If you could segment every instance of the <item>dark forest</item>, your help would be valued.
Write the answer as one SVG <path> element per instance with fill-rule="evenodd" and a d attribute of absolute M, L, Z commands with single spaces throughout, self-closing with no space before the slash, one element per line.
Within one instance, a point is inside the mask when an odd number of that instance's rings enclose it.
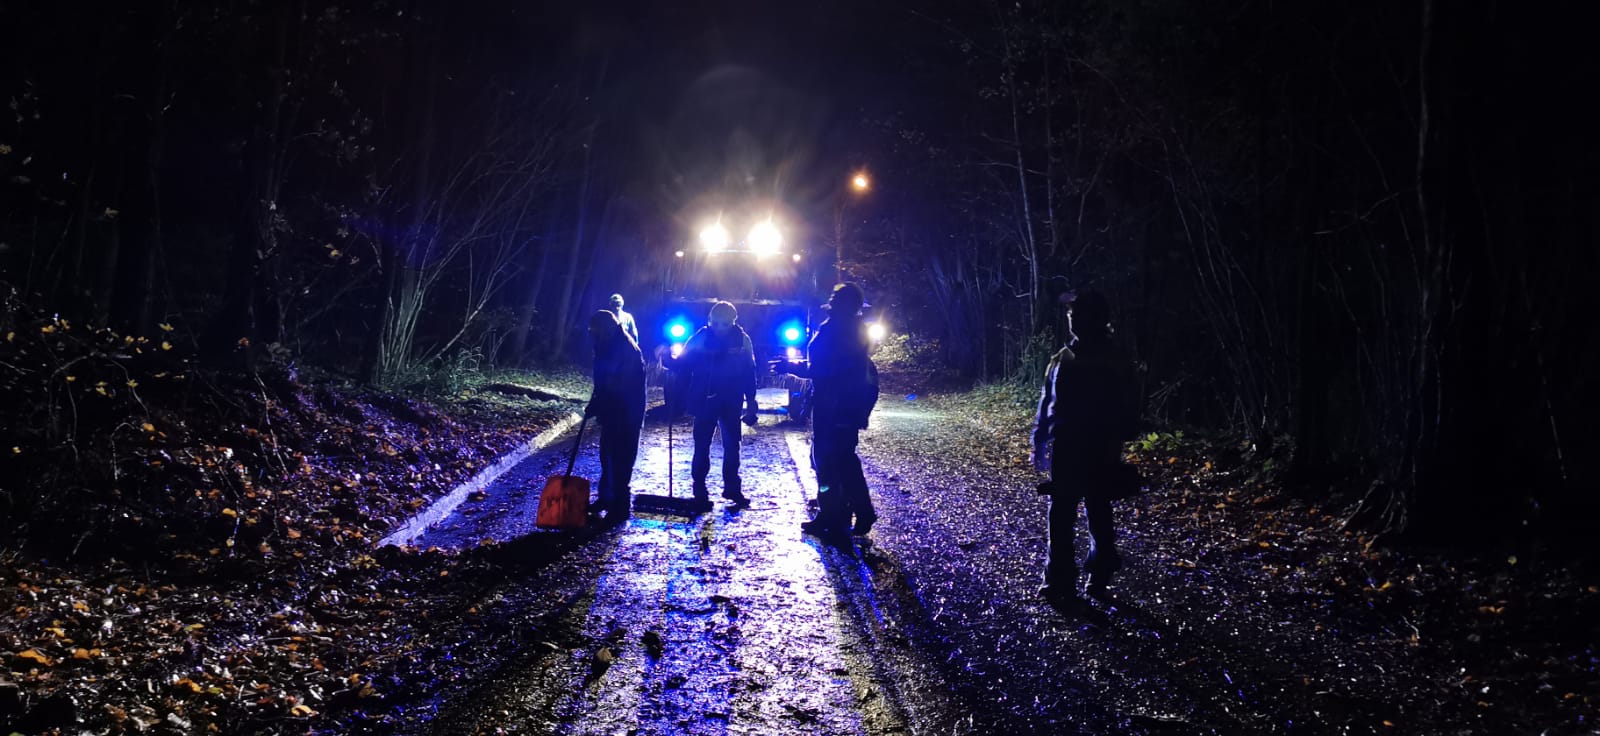
<path fill-rule="evenodd" d="M 1137 358 L 1142 436 L 1207 438 L 1216 460 L 1268 479 L 1240 491 L 1337 510 L 1339 526 L 1376 547 L 1427 552 L 1443 559 L 1589 565 L 1600 520 L 1596 376 L 1600 374 L 1600 148 L 1595 142 L 1600 65 L 1579 13 L 1559 3 L 1172 1 L 594 4 L 408 0 L 0 3 L 0 335 L 0 551 L 45 565 L 118 565 L 216 545 L 249 502 L 227 499 L 314 469 L 316 454 L 279 436 L 291 394 L 358 429 L 375 411 L 426 427 L 470 375 L 497 385 L 589 365 L 589 316 L 617 291 L 647 326 L 673 299 L 673 273 L 709 195 L 781 202 L 806 298 L 821 305 L 834 281 L 858 282 L 896 333 L 908 375 L 1031 392 L 1066 336 L 1065 303 L 1086 290 L 1109 296 L 1117 338 Z M 388 487 L 366 535 L 423 504 L 433 491 Z M 341 455 L 412 453 L 400 440 L 367 438 Z M 267 515 L 243 547 L 274 545 L 287 528 Z M 850 191 L 854 172 L 870 173 L 871 192 Z M 476 446 L 485 458 L 506 448 L 505 437 Z"/>

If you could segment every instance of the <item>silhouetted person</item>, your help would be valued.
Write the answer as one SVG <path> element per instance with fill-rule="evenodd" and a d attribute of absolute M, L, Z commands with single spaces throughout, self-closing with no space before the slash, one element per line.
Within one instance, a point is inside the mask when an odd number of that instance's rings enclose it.
<path fill-rule="evenodd" d="M 1087 592 L 1094 597 L 1103 595 L 1113 573 L 1120 568 L 1111 509 L 1112 480 L 1120 459 L 1122 444 L 1136 429 L 1137 409 L 1132 362 L 1113 345 L 1108 301 L 1098 293 L 1084 292 L 1074 302 L 1068 316 L 1068 344 L 1053 357 L 1047 370 L 1033 431 L 1033 466 L 1051 473 L 1046 489 L 1050 493 L 1049 548 L 1041 594 L 1055 606 L 1077 604 L 1078 571 L 1074 547 L 1077 506 L 1082 500 L 1088 520 L 1091 542 L 1085 565 L 1088 575 Z"/>
<path fill-rule="evenodd" d="M 877 519 L 857 451 L 860 430 L 865 428 L 877 395 L 877 371 L 869 356 L 871 341 L 859 310 L 864 306 L 864 294 L 857 285 L 848 283 L 835 286 L 827 306 L 829 317 L 818 329 L 808 347 L 808 372 L 813 388 L 811 419 L 813 426 L 813 457 L 819 488 L 819 512 L 814 519 L 801 525 L 805 533 L 832 538 L 848 533 L 865 536 Z"/>
<path fill-rule="evenodd" d="M 634 317 L 628 312 L 623 309 L 625 299 L 619 294 L 612 294 L 609 298 L 609 304 L 608 311 L 612 312 L 624 331 L 632 338 L 636 345 L 639 344 L 639 335 Z"/>
<path fill-rule="evenodd" d="M 594 390 L 584 416 L 597 418 L 601 426 L 599 455 L 601 471 L 597 491 L 598 505 L 605 510 L 607 521 L 616 522 L 629 516 L 631 501 L 630 483 L 636 459 L 646 403 L 643 362 L 640 350 L 634 339 L 624 331 L 611 311 L 599 310 L 592 315 L 589 324 L 594 350 Z"/>
<path fill-rule="evenodd" d="M 739 475 L 740 459 L 741 419 L 750 426 L 757 424 L 756 371 L 752 340 L 737 323 L 737 309 L 731 304 L 720 300 L 711 307 L 707 325 L 689 337 L 679 357 L 672 361 L 673 369 L 687 374 L 686 409 L 694 416 L 693 429 L 694 449 L 691 467 L 694 498 L 703 509 L 710 509 L 706 480 L 710 467 L 710 447 L 713 435 L 720 427 L 722 442 L 722 496 L 738 507 L 748 505 Z"/>

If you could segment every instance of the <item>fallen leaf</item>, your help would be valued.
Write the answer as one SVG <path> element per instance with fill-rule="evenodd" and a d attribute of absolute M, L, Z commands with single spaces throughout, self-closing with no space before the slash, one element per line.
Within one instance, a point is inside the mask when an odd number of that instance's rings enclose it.
<path fill-rule="evenodd" d="M 17 659 L 29 661 L 41 666 L 49 667 L 53 664 L 53 660 L 49 657 L 37 649 L 29 649 L 16 655 Z"/>

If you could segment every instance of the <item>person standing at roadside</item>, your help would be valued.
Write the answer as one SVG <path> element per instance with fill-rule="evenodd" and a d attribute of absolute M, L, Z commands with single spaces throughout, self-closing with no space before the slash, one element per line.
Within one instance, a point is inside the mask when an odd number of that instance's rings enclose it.
<path fill-rule="evenodd" d="M 694 416 L 693 429 L 694 452 L 691 467 L 694 499 L 702 511 L 711 508 L 706 481 L 710 468 L 710 446 L 714 434 L 720 429 L 722 442 L 722 496 L 736 508 L 748 506 L 739 474 L 740 460 L 741 420 L 750 427 L 757 424 L 756 375 L 753 342 L 737 322 L 737 310 L 730 302 L 718 301 L 710 309 L 707 326 L 694 333 L 685 344 L 681 355 L 672 362 L 672 369 L 687 373 L 686 409 Z"/>
<path fill-rule="evenodd" d="M 625 332 L 612 312 L 600 309 L 591 316 L 589 328 L 594 350 L 593 393 L 585 409 L 585 417 L 597 418 L 601 427 L 599 446 L 600 474 L 597 493 L 598 504 L 606 513 L 606 521 L 616 523 L 627 517 L 631 509 L 631 478 L 637 456 L 646 402 L 643 359 L 636 340 Z"/>
<path fill-rule="evenodd" d="M 631 313 L 624 310 L 624 299 L 620 293 L 614 293 L 609 298 L 609 306 L 608 311 L 612 312 L 625 333 L 631 337 L 637 346 L 640 340 L 635 320 Z"/>
<path fill-rule="evenodd" d="M 811 416 L 813 427 L 813 458 L 819 489 L 819 510 L 816 518 L 801 525 L 804 533 L 835 539 L 847 534 L 866 536 L 877 518 L 857 451 L 860 430 L 865 428 L 878 394 L 878 374 L 870 356 L 871 341 L 860 312 L 865 304 L 864 292 L 854 283 L 836 285 L 825 308 L 830 312 L 808 346 L 808 373 L 814 389 Z"/>
<path fill-rule="evenodd" d="M 1043 488 L 1051 497 L 1048 519 L 1048 553 L 1040 592 L 1053 607 L 1071 608 L 1083 605 L 1077 594 L 1078 569 L 1074 546 L 1079 501 L 1083 504 L 1090 531 L 1090 548 L 1084 566 L 1088 573 L 1086 592 L 1093 597 L 1105 596 L 1111 577 L 1122 565 L 1116 548 L 1111 503 L 1118 494 L 1117 482 L 1122 444 L 1136 431 L 1137 405 L 1133 363 L 1113 345 L 1109 302 L 1098 292 L 1083 292 L 1072 303 L 1067 322 L 1069 344 L 1053 356 L 1045 375 L 1032 438 L 1032 463 L 1036 469 L 1049 472 L 1050 480 Z"/>

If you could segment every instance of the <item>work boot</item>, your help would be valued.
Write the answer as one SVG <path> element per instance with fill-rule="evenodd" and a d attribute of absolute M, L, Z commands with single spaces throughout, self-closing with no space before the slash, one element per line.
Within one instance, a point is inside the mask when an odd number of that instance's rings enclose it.
<path fill-rule="evenodd" d="M 742 492 L 740 484 L 736 478 L 734 483 L 728 485 L 721 494 L 723 498 L 729 500 L 732 506 L 738 508 L 743 508 L 748 506 L 749 502 L 747 498 Z"/>
<path fill-rule="evenodd" d="M 869 511 L 866 514 L 857 513 L 855 517 L 855 523 L 851 533 L 855 536 L 866 536 L 870 531 L 876 520 L 877 516 L 875 512 Z"/>
<path fill-rule="evenodd" d="M 606 507 L 606 521 L 610 523 L 620 523 L 626 520 L 631 514 L 631 495 L 624 494 L 619 498 L 612 500 Z"/>
<path fill-rule="evenodd" d="M 709 498 L 708 490 L 704 479 L 695 479 L 692 486 L 693 500 L 690 506 L 695 513 L 701 513 L 711 510 L 712 504 Z"/>
<path fill-rule="evenodd" d="M 834 525 L 821 518 L 802 523 L 801 527 L 802 533 L 817 537 L 826 542 L 835 544 L 848 543 L 850 538 L 848 530 L 841 525 Z"/>
<path fill-rule="evenodd" d="M 1085 590 L 1085 594 L 1090 597 L 1103 600 L 1109 597 L 1108 588 L 1111 577 L 1111 573 L 1105 572 L 1097 572 L 1088 574 Z"/>

